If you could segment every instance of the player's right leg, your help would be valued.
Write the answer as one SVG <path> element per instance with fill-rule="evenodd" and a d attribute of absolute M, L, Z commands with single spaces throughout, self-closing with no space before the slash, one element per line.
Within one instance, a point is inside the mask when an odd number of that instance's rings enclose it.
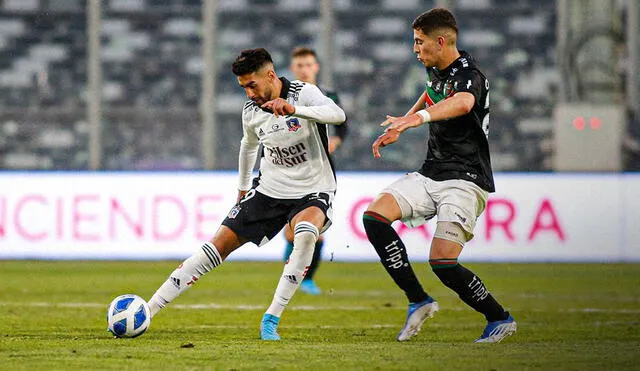
<path fill-rule="evenodd" d="M 387 193 L 381 193 L 369 206 L 363 217 L 363 223 L 368 237 L 379 256 L 381 262 L 394 281 L 405 293 L 409 301 L 409 305 L 406 322 L 397 337 L 397 341 L 407 341 L 419 332 L 424 321 L 432 316 L 438 309 L 438 303 L 424 291 L 413 270 L 409 261 L 405 246 L 391 225 L 392 222 L 403 218 L 403 213 L 394 195 Z M 407 179 L 403 178 L 400 182 Z"/>
<path fill-rule="evenodd" d="M 159 288 L 148 302 L 152 317 L 161 309 L 176 298 L 190 287 L 202 276 L 221 264 L 230 253 L 247 242 L 226 226 L 221 225 L 216 234 L 211 241 L 204 243 L 192 256 L 188 258 L 173 271 L 163 285 Z"/>
<path fill-rule="evenodd" d="M 315 244 L 312 260 L 307 273 L 300 286 L 300 290 L 305 293 L 312 295 L 319 295 L 321 292 L 320 288 L 317 286 L 313 278 L 318 268 L 321 258 L 322 248 L 325 242 L 321 234 Z M 284 236 L 287 242 L 285 247 L 284 258 L 285 263 L 289 258 L 294 248 L 294 234 L 293 229 L 288 223 L 284 230 Z"/>

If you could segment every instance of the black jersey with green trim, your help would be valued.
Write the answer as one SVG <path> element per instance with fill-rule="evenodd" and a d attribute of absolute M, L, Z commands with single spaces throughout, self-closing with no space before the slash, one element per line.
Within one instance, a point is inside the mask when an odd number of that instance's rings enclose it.
<path fill-rule="evenodd" d="M 447 120 L 429 123 L 429 134 L 427 156 L 420 170 L 422 175 L 438 181 L 460 179 L 470 181 L 489 192 L 496 191 L 492 173 L 488 141 L 489 119 L 489 83 L 484 75 L 478 68 L 472 57 L 467 52 L 461 51 L 461 55 L 445 69 L 428 68 L 425 98 L 427 106 L 433 105 L 460 92 L 469 92 L 475 97 L 475 103 L 472 109 L 468 114 Z"/>

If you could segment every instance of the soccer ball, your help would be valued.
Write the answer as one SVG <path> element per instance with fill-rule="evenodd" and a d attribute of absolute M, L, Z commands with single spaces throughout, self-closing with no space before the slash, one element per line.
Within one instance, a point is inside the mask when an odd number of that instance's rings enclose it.
<path fill-rule="evenodd" d="M 151 319 L 150 310 L 146 301 L 137 295 L 129 294 L 117 296 L 109 306 L 107 314 L 108 329 L 115 337 L 122 338 L 131 338 L 139 336 L 147 330 L 150 324 Z"/>

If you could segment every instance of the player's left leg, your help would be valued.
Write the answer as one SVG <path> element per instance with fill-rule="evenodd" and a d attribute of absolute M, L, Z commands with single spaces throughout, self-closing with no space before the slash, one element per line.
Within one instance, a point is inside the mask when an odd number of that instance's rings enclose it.
<path fill-rule="evenodd" d="M 475 342 L 498 342 L 515 332 L 516 328 L 515 320 L 510 315 L 489 292 L 480 278 L 471 271 L 458 263 L 458 258 L 467 239 L 467 234 L 458 223 L 443 221 L 438 221 L 435 236 L 432 242 L 429 261 L 434 273 L 445 285 L 458 294 L 461 300 L 474 309 L 484 315 L 488 322 L 483 335 Z"/>
<path fill-rule="evenodd" d="M 306 274 L 313 257 L 314 247 L 319 235 L 325 224 L 327 217 L 324 211 L 316 206 L 311 206 L 302 210 L 293 216 L 289 224 L 293 226 L 294 236 L 294 248 L 285 266 L 277 287 L 271 304 L 264 315 L 261 325 L 261 338 L 264 340 L 280 340 L 277 329 L 281 315 Z"/>

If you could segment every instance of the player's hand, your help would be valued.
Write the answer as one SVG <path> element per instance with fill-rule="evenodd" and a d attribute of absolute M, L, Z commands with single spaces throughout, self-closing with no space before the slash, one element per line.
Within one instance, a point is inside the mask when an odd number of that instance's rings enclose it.
<path fill-rule="evenodd" d="M 239 190 L 238 192 L 237 201 L 236 199 L 236 204 L 239 204 L 242 199 L 246 194 L 249 191 L 245 190 Z"/>
<path fill-rule="evenodd" d="M 379 125 L 388 128 L 384 131 L 386 132 L 390 130 L 397 130 L 401 133 L 410 128 L 420 126 L 424 123 L 422 118 L 419 114 L 415 113 L 410 115 L 401 117 L 395 117 L 387 115 L 385 121 Z"/>
<path fill-rule="evenodd" d="M 338 136 L 331 136 L 329 139 L 329 153 L 331 154 L 341 145 L 342 141 L 342 139 Z"/>
<path fill-rule="evenodd" d="M 280 116 L 284 116 L 291 115 L 295 113 L 295 107 L 282 98 L 276 98 L 276 99 L 269 101 L 265 103 L 260 107 L 271 110 L 276 117 Z"/>
<path fill-rule="evenodd" d="M 372 146 L 373 156 L 377 159 L 382 157 L 379 149 L 393 143 L 397 141 L 400 135 L 400 131 L 396 129 L 388 129 L 375 140 Z"/>

